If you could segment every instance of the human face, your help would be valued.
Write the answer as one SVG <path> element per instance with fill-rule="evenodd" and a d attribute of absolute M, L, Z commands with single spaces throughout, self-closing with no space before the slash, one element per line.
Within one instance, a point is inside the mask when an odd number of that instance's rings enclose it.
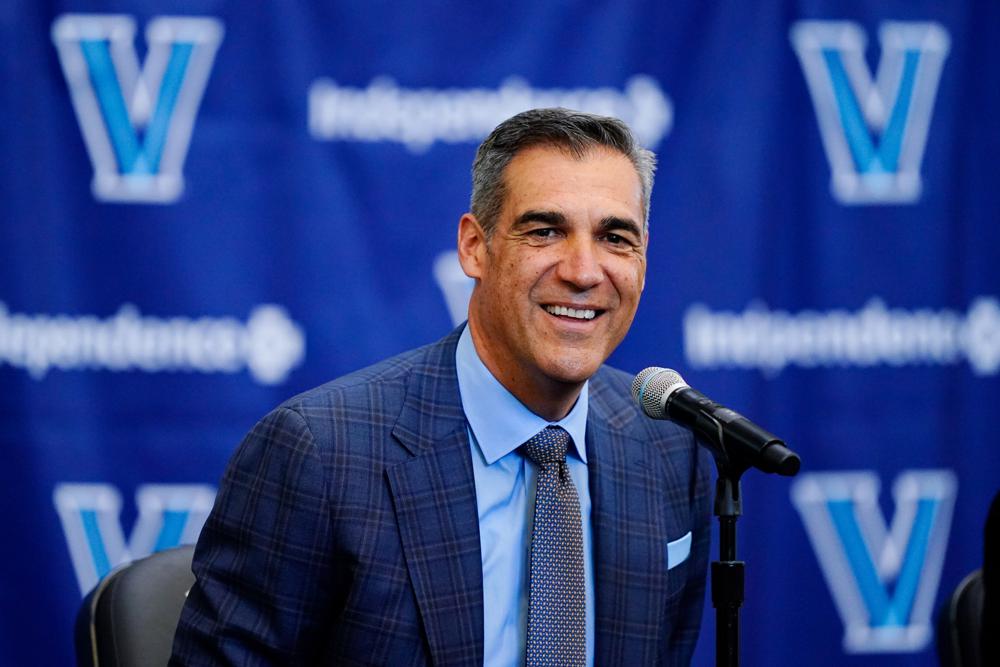
<path fill-rule="evenodd" d="M 584 382 L 593 375 L 624 337 L 634 317 L 644 283 L 647 239 L 643 226 L 642 196 L 639 178 L 630 160 L 616 151 L 602 147 L 593 148 L 580 159 L 555 146 L 535 146 L 519 152 L 505 169 L 506 198 L 492 237 L 488 240 L 472 214 L 463 215 L 459 229 L 459 253 L 464 271 L 476 281 L 469 312 L 470 327 L 478 354 L 497 379 L 531 409 L 542 405 L 549 396 L 571 394 L 570 408 Z"/>

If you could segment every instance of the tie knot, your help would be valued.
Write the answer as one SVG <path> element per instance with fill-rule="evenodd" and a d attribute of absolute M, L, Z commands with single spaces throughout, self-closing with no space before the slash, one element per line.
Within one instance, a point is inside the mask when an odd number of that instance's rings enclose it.
<path fill-rule="evenodd" d="M 564 463 L 570 437 L 569 432 L 558 426 L 548 426 L 525 442 L 520 448 L 523 454 L 537 464 Z"/>

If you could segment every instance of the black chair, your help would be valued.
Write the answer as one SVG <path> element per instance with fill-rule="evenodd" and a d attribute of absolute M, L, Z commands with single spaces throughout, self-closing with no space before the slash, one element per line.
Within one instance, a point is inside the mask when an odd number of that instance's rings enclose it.
<path fill-rule="evenodd" d="M 75 640 L 78 665 L 97 667 L 165 667 L 169 661 L 174 634 L 186 596 L 195 580 L 191 568 L 194 546 L 182 546 L 158 552 L 122 566 L 108 574 L 85 598 L 76 619 Z"/>
<path fill-rule="evenodd" d="M 939 659 L 943 667 L 983 667 L 981 644 L 982 620 L 984 597 L 982 570 L 975 570 L 961 581 L 940 611 L 937 628 L 937 646 Z"/>

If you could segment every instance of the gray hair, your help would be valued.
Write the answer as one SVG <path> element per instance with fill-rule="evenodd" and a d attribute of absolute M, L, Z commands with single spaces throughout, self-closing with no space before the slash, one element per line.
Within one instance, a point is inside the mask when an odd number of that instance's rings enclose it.
<path fill-rule="evenodd" d="M 615 118 L 558 108 L 528 110 L 518 114 L 499 124 L 478 148 L 472 169 L 471 212 L 478 220 L 488 239 L 492 236 L 506 197 L 506 185 L 502 176 L 506 168 L 520 150 L 537 145 L 551 145 L 568 150 L 574 157 L 581 158 L 594 148 L 604 146 L 618 151 L 631 161 L 640 180 L 643 208 L 644 228 L 648 228 L 650 202 L 656 159 L 653 153 L 639 144 L 626 124 Z"/>

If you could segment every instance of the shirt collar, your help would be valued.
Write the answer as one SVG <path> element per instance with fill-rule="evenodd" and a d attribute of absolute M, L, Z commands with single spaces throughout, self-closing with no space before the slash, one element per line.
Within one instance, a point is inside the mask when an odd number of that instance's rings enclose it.
<path fill-rule="evenodd" d="M 566 417 L 558 421 L 550 422 L 532 412 L 502 385 L 483 364 L 476 350 L 467 324 L 459 339 L 456 350 L 456 369 L 462 405 L 470 427 L 487 464 L 491 464 L 508 454 L 549 425 L 559 425 L 572 436 L 571 452 L 575 450 L 576 456 L 586 463 L 585 435 L 588 412 L 589 382 L 585 383 L 574 406 Z"/>

